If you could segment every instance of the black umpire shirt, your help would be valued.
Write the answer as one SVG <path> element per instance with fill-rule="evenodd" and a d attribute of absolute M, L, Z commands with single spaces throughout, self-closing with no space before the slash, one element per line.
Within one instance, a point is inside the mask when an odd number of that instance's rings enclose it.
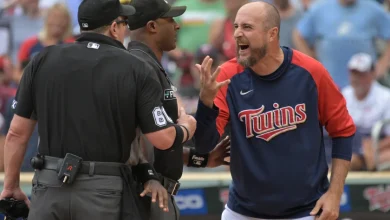
<path fill-rule="evenodd" d="M 174 94 L 173 85 L 167 75 L 164 69 L 154 53 L 148 46 L 140 42 L 135 41 L 131 41 L 128 45 L 128 49 L 132 55 L 134 55 L 143 60 L 150 65 L 159 81 L 159 87 L 162 93 L 160 97 L 164 108 L 169 117 L 175 122 L 177 121 L 178 117 L 178 105 L 177 100 Z M 175 147 L 175 150 L 160 150 L 154 147 L 154 166 L 156 171 L 162 175 L 169 178 L 177 181 L 181 178 L 183 171 L 183 147 Z"/>
<path fill-rule="evenodd" d="M 90 33 L 84 33 L 75 43 L 58 45 L 47 47 L 31 61 L 25 70 L 13 106 L 17 115 L 27 118 L 37 120 L 40 138 L 39 149 L 39 154 L 57 157 L 64 157 L 66 153 L 72 153 L 81 157 L 86 161 L 117 162 L 124 163 L 129 159 L 131 145 L 136 135 L 136 128 L 140 127 L 143 133 L 158 131 L 172 125 L 172 120 L 163 113 L 161 99 L 162 94 L 160 82 L 155 79 L 155 72 L 143 62 L 129 53 L 122 43 L 100 34 Z"/>

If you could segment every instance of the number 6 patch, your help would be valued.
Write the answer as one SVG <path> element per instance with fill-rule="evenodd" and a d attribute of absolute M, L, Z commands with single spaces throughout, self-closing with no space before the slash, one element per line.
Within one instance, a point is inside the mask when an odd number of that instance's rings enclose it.
<path fill-rule="evenodd" d="M 168 116 L 163 107 L 155 107 L 152 113 L 154 118 L 155 124 L 160 127 L 166 126 L 167 125 L 167 121 L 171 123 L 173 123 L 172 119 Z"/>

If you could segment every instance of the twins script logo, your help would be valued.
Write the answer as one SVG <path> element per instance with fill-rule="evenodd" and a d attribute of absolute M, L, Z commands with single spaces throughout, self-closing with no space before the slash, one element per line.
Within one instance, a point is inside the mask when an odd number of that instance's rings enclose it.
<path fill-rule="evenodd" d="M 264 105 L 258 109 L 254 109 L 244 110 L 239 113 L 238 116 L 243 123 L 244 121 L 246 128 L 246 137 L 248 138 L 253 137 L 256 133 L 256 138 L 262 139 L 268 142 L 273 138 L 282 133 L 296 129 L 298 124 L 304 123 L 307 118 L 306 112 L 306 108 L 305 104 L 298 104 L 294 107 L 288 106 L 280 108 L 279 103 L 274 103 L 273 106 L 275 110 L 264 112 Z"/>
<path fill-rule="evenodd" d="M 390 209 L 390 185 L 387 185 L 386 188 L 384 186 L 370 187 L 365 189 L 363 193 L 364 197 L 368 200 L 369 200 L 369 209 L 370 211 L 379 210 L 384 212 L 388 212 Z"/>

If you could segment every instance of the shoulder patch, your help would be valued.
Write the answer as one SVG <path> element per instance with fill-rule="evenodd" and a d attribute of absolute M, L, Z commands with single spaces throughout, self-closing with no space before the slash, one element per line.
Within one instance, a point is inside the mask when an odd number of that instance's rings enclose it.
<path fill-rule="evenodd" d="M 165 89 L 164 92 L 164 100 L 172 100 L 176 99 L 175 94 L 174 96 L 174 91 L 171 89 Z"/>

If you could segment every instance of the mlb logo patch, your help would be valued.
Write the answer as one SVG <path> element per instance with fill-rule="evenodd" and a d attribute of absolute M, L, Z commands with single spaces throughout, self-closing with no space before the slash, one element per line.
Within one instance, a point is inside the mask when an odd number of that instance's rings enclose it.
<path fill-rule="evenodd" d="M 100 45 L 98 43 L 90 42 L 89 42 L 87 46 L 88 48 L 95 49 L 99 49 Z"/>

